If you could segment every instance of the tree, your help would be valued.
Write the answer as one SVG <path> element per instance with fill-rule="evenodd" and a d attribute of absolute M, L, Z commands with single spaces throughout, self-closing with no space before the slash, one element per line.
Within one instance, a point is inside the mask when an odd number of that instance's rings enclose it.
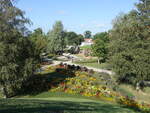
<path fill-rule="evenodd" d="M 82 45 L 81 44 L 84 40 L 84 38 L 82 34 L 79 34 L 78 37 L 78 45 Z"/>
<path fill-rule="evenodd" d="M 44 52 L 46 52 L 47 48 L 47 43 L 48 45 L 47 40 L 46 34 L 45 36 L 41 28 L 37 28 L 37 30 L 36 28 L 32 34 L 30 34 L 30 40 L 34 43 L 36 51 L 35 49 L 35 51 L 40 54 Z"/>
<path fill-rule="evenodd" d="M 108 33 L 106 32 L 100 32 L 102 33 L 98 33 L 93 36 L 93 40 L 100 39 L 105 40 L 103 41 L 108 42 L 109 38 L 108 40 Z"/>
<path fill-rule="evenodd" d="M 84 37 L 87 38 L 91 38 L 92 34 L 91 36 L 91 31 L 85 31 L 84 33 Z"/>
<path fill-rule="evenodd" d="M 53 28 L 48 34 L 48 39 L 49 41 L 48 46 L 48 50 L 50 53 L 59 54 L 60 51 L 62 53 L 66 45 L 65 44 L 65 33 L 63 29 L 63 25 L 61 21 L 56 21 L 56 22 L 53 27 Z"/>
<path fill-rule="evenodd" d="M 107 32 L 101 32 L 103 33 L 99 33 L 94 36 L 94 40 L 95 38 L 94 43 L 92 46 L 92 51 L 95 57 L 96 55 L 98 58 L 98 62 L 99 64 L 101 59 L 101 62 L 106 62 L 106 60 L 108 56 L 108 50 L 107 46 L 109 41 L 108 34 Z"/>
<path fill-rule="evenodd" d="M 147 24 L 148 23 L 150 22 L 148 19 L 149 17 L 145 12 L 149 11 L 149 9 L 143 10 L 143 9 L 145 6 L 145 0 L 140 0 L 140 3 L 136 5 L 138 10 L 132 10 L 129 14 L 121 15 L 119 18 L 118 16 L 115 22 L 114 22 L 112 31 L 110 32 L 111 42 L 110 47 L 109 45 L 110 51 L 110 56 L 112 56 L 110 62 L 118 76 L 117 77 L 118 81 L 120 82 L 124 82 L 129 83 L 135 85 L 141 81 L 144 80 L 150 80 L 150 69 L 149 71 L 150 65 L 150 39 L 149 35 L 150 31 L 149 26 L 142 20 L 145 20 Z M 148 6 L 145 7 L 149 8 L 148 7 L 150 8 L 150 4 L 147 3 Z"/>
<path fill-rule="evenodd" d="M 77 34 L 74 32 L 66 32 L 66 41 L 67 45 L 73 45 L 71 46 L 76 45 L 75 40 L 76 42 Z"/>
<path fill-rule="evenodd" d="M 39 55 L 34 51 L 34 47 L 31 41 L 26 37 L 25 38 L 26 29 L 25 24 L 29 22 L 29 20 L 24 17 L 24 13 L 19 9 L 14 6 L 12 1 L 10 0 L 1 0 L 0 3 L 0 87 L 2 88 L 3 92 L 3 93 L 6 98 L 11 96 L 15 94 L 21 89 L 23 82 L 24 82 L 31 76 L 32 76 L 35 69 L 36 64 L 38 63 L 38 59 Z"/>
<path fill-rule="evenodd" d="M 77 46 L 80 45 L 83 40 L 84 39 L 82 35 L 80 33 L 79 35 L 74 32 L 66 32 L 66 41 L 67 45 Z"/>

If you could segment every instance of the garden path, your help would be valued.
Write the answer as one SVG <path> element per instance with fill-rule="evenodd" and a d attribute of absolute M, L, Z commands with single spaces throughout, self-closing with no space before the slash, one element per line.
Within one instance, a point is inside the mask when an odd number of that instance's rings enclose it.
<path fill-rule="evenodd" d="M 69 57 L 71 58 L 66 61 L 63 61 L 65 59 L 62 59 L 62 61 L 58 61 L 59 60 L 53 60 L 53 64 L 43 66 L 42 69 L 46 68 L 51 65 L 52 66 L 53 66 L 57 65 L 61 63 L 65 63 L 69 65 L 73 65 L 78 66 L 85 67 L 89 69 L 91 69 L 96 72 L 106 73 L 110 75 L 114 75 L 115 73 L 109 70 L 97 68 L 89 67 L 90 66 L 85 66 L 78 64 L 73 63 L 72 60 L 73 58 L 73 60 L 76 59 L 80 60 L 80 58 L 74 55 L 71 54 L 67 55 L 62 55 L 67 58 L 68 57 Z"/>
<path fill-rule="evenodd" d="M 96 72 L 100 72 L 110 74 L 108 75 L 113 75 L 115 73 L 109 70 L 104 69 L 100 69 L 87 66 L 83 66 L 89 69 L 91 69 Z M 83 65 L 76 64 L 71 61 L 58 61 L 54 60 L 52 65 L 54 66 L 59 64 L 62 63 L 60 62 L 65 63 L 69 65 L 81 66 Z"/>

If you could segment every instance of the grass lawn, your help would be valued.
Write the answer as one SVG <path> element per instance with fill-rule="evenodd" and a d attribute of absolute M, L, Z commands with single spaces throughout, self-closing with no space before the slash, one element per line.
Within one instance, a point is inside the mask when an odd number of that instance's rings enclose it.
<path fill-rule="evenodd" d="M 94 68 L 107 69 L 111 69 L 108 63 L 103 63 L 99 64 L 97 63 L 97 59 L 93 58 L 95 59 L 91 59 L 85 60 L 85 59 L 81 61 L 74 62 L 74 63 L 79 64 L 85 66 L 93 67 Z"/>
<path fill-rule="evenodd" d="M 54 93 L 46 92 L 44 93 L 32 96 L 29 97 L 31 98 L 24 98 L 26 97 L 21 98 L 5 99 L 0 99 L 0 113 L 141 113 L 137 111 L 135 111 L 133 110 L 116 104 L 107 102 L 101 101 L 95 99 L 91 99 L 86 97 L 85 98 L 81 96 L 77 95 L 72 95 L 60 93 Z"/>
<path fill-rule="evenodd" d="M 91 45 L 88 45 L 80 47 L 81 50 L 86 49 L 91 49 Z"/>
<path fill-rule="evenodd" d="M 121 88 L 124 92 L 128 92 L 128 95 L 132 95 L 136 97 L 138 101 L 149 103 L 150 103 L 150 88 L 148 87 L 144 89 L 144 92 L 137 92 L 131 85 L 127 85 L 121 84 L 120 86 L 119 84 L 120 90 Z"/>
<path fill-rule="evenodd" d="M 124 106 L 122 106 L 113 102 L 104 101 L 94 97 L 93 98 L 89 97 L 82 96 L 77 94 L 69 94 L 61 92 L 52 92 L 46 91 L 46 92 L 27 95 L 23 95 L 17 96 L 13 98 L 9 99 L 4 99 L 0 98 L 0 113 L 142 113 L 138 111 Z M 61 75 L 56 72 L 52 72 L 49 74 L 37 75 L 41 77 L 46 77 L 47 80 L 50 81 L 57 78 L 63 78 L 67 77 L 65 75 Z M 124 88 L 125 87 L 120 87 L 124 90 L 121 90 L 127 92 L 129 91 L 125 91 Z M 37 84 L 36 87 L 38 87 Z M 150 91 L 150 90 L 146 90 L 149 91 Z"/>

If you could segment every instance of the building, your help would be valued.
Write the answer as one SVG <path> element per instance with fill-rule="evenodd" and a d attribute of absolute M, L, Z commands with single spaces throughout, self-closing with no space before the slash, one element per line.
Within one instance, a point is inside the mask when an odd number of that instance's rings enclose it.
<path fill-rule="evenodd" d="M 94 44 L 93 43 L 93 39 L 89 38 L 86 38 L 85 37 L 84 42 L 82 42 L 80 46 L 85 46 Z"/>

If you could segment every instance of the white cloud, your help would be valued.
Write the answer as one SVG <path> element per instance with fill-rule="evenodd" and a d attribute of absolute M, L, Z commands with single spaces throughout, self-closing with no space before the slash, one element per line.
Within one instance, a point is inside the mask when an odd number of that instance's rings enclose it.
<path fill-rule="evenodd" d="M 79 27 L 83 29 L 87 29 L 91 27 L 90 25 L 86 24 L 80 24 Z"/>
<path fill-rule="evenodd" d="M 107 31 L 110 27 L 110 24 L 108 23 L 97 21 L 89 21 L 89 22 L 82 24 L 84 23 L 77 25 L 79 24 L 74 24 L 70 25 L 65 29 L 68 31 L 75 31 L 75 32 L 83 34 L 86 30 L 90 30 L 94 36 L 95 33 Z"/>
<path fill-rule="evenodd" d="M 104 24 L 98 23 L 100 24 L 95 24 L 95 27 L 100 28 L 106 28 L 104 27 L 108 25 Z"/>
<path fill-rule="evenodd" d="M 67 11 L 63 10 L 60 10 L 56 12 L 61 15 L 65 15 L 68 14 Z"/>
<path fill-rule="evenodd" d="M 99 22 L 95 20 L 92 20 L 91 23 L 94 24 Z"/>
<path fill-rule="evenodd" d="M 27 11 L 31 12 L 32 10 L 33 12 L 33 8 L 27 8 Z"/>
<path fill-rule="evenodd" d="M 100 21 L 93 20 L 92 22 L 91 20 L 91 25 L 92 23 L 93 27 L 100 28 L 104 28 L 108 25 L 106 23 L 98 22 Z"/>
<path fill-rule="evenodd" d="M 91 29 L 95 28 L 93 29 L 99 29 L 104 28 L 108 26 L 108 24 L 98 22 L 94 21 L 93 21 L 88 24 L 81 24 L 80 27 L 82 28 Z"/>

